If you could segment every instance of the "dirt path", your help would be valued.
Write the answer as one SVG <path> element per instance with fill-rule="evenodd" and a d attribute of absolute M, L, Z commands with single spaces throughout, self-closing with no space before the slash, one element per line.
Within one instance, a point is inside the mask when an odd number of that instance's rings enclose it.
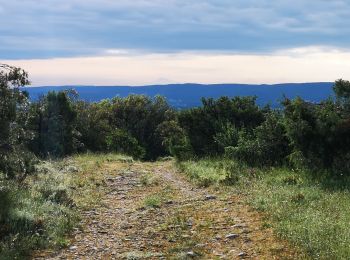
<path fill-rule="evenodd" d="M 67 249 L 51 254 L 34 258 L 37 259 L 204 259 L 295 259 L 296 257 L 286 244 L 280 241 L 276 240 L 271 230 L 264 228 L 259 215 L 241 203 L 239 198 L 234 193 L 196 188 L 175 171 L 172 162 L 159 162 L 155 163 L 143 163 L 121 164 L 107 163 L 104 167 L 108 174 L 106 178 L 107 192 L 99 207 L 82 213 L 81 227 L 74 232 L 71 246 Z"/>

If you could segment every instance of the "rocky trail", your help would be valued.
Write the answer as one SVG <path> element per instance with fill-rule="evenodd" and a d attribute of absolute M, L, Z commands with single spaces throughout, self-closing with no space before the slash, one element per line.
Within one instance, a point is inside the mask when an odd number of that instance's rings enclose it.
<path fill-rule="evenodd" d="M 70 247 L 58 252 L 46 252 L 38 255 L 33 259 L 293 259 L 297 258 L 293 250 L 284 242 L 277 239 L 269 228 L 263 227 L 261 216 L 242 203 L 238 195 L 224 189 L 216 190 L 212 188 L 198 188 L 191 184 L 179 173 L 175 169 L 172 161 L 151 163 L 129 162 L 118 163 L 112 162 L 103 164 L 106 187 L 105 195 L 98 206 L 82 213 L 81 225 L 73 232 Z"/>

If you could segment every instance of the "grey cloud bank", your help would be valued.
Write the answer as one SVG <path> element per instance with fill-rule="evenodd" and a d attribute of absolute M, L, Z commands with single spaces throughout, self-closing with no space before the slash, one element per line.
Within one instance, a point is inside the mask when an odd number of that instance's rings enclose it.
<path fill-rule="evenodd" d="M 137 49 L 150 52 L 210 51 L 244 53 L 269 53 L 277 50 L 308 46 L 331 46 L 335 48 L 346 48 L 350 43 L 350 2 L 341 0 L 332 1 L 316 0 L 275 1 L 257 0 L 234 1 L 220 0 L 205 0 L 201 1 L 191 0 L 135 0 L 131 1 L 93 0 L 18 0 L 8 1 L 0 0 L 0 59 L 25 59 L 100 55 L 110 49 Z"/>

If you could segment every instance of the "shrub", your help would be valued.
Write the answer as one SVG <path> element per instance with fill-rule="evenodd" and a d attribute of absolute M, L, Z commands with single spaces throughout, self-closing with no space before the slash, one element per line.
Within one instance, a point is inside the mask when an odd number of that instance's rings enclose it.
<path fill-rule="evenodd" d="M 81 101 L 75 102 L 74 105 L 77 112 L 77 130 L 80 134 L 78 138 L 83 145 L 80 150 L 84 151 L 101 152 L 106 152 L 107 150 L 106 136 L 110 134 L 114 128 L 110 123 L 112 115 L 111 102 L 108 100 L 104 100 L 97 103 L 93 103 Z"/>
<path fill-rule="evenodd" d="M 138 141 L 133 137 L 125 131 L 121 129 L 116 129 L 106 138 L 107 142 L 108 149 L 115 152 L 122 153 L 133 156 L 135 158 L 137 158 L 142 159 L 145 155 L 145 149 L 139 145 Z"/>
<path fill-rule="evenodd" d="M 207 99 L 202 99 L 203 106 L 179 112 L 179 121 L 180 125 L 185 131 L 189 139 L 190 144 L 193 149 L 194 154 L 199 157 L 204 156 L 213 156 L 222 154 L 224 151 L 220 142 L 223 141 L 226 146 L 227 142 L 232 144 L 235 140 L 229 140 L 229 138 L 234 138 L 235 132 L 232 128 L 234 125 L 238 130 L 245 129 L 250 130 L 261 124 L 264 120 L 264 111 L 257 106 L 255 97 L 235 97 L 231 99 L 228 97 L 221 97 L 216 100 L 211 98 Z"/>
<path fill-rule="evenodd" d="M 239 133 L 238 129 L 234 127 L 235 126 L 230 123 L 226 123 L 220 127 L 220 130 L 215 134 L 214 139 L 215 141 L 222 150 L 224 150 L 226 147 L 235 146 L 237 145 L 239 137 Z"/>
<path fill-rule="evenodd" d="M 157 96 L 153 99 L 143 95 L 131 95 L 125 98 L 114 98 L 111 102 L 111 116 L 110 123 L 113 129 L 114 128 L 122 129 L 128 133 L 137 140 L 138 144 L 144 148 L 144 159 L 154 160 L 162 156 L 167 155 L 165 148 L 162 144 L 162 140 L 157 133 L 157 127 L 165 121 L 169 121 L 175 119 L 175 114 L 163 97 Z"/>
<path fill-rule="evenodd" d="M 170 154 L 179 160 L 190 160 L 193 156 L 193 152 L 187 136 L 184 130 L 180 126 L 178 122 L 174 120 L 165 121 L 159 125 L 156 131 L 156 134 L 159 135 L 162 141 L 162 144 Z"/>
<path fill-rule="evenodd" d="M 243 129 L 239 134 L 238 141 L 236 146 L 228 146 L 225 150 L 226 156 L 233 158 L 253 166 L 266 166 L 281 165 L 284 161 L 285 157 L 289 154 L 290 150 L 288 140 L 285 136 L 286 132 L 280 115 L 276 113 L 271 113 L 266 115 L 266 120 L 260 125 L 250 132 Z"/>
<path fill-rule="evenodd" d="M 225 147 L 225 157 L 230 158 L 246 163 L 250 165 L 262 164 L 264 163 L 261 159 L 261 154 L 260 148 L 261 148 L 254 138 L 255 137 L 250 137 L 246 136 L 246 134 L 241 133 L 241 137 L 239 139 L 237 146 L 233 147 L 234 146 Z"/>
<path fill-rule="evenodd" d="M 72 100 L 69 95 L 69 92 L 64 91 L 58 92 L 53 91 L 44 96 L 36 103 L 32 105 L 32 109 L 31 126 L 35 133 L 35 137 L 31 144 L 31 148 L 35 153 L 44 157 L 51 157 L 55 158 L 69 155 L 78 150 L 80 145 L 77 139 L 79 134 L 76 130 L 76 123 L 77 113 Z"/>
<path fill-rule="evenodd" d="M 317 171 L 321 169 L 334 170 L 345 172 L 347 167 L 346 158 L 350 144 L 350 125 L 347 113 L 345 107 L 340 105 L 329 99 L 318 104 L 311 104 L 299 98 L 293 101 L 287 100 L 284 101 L 285 110 L 284 111 L 285 118 L 284 123 L 286 130 L 286 135 L 290 142 L 293 151 L 289 157 L 294 166 L 297 161 L 298 166 L 305 167 Z M 342 163 L 344 167 L 342 171 L 341 167 Z"/>

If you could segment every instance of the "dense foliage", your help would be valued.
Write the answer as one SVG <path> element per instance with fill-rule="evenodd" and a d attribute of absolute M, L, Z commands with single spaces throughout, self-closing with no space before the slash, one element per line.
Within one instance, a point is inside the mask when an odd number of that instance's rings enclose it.
<path fill-rule="evenodd" d="M 76 138 L 78 135 L 76 131 L 76 124 L 77 112 L 73 105 L 73 103 L 70 98 L 68 92 L 49 92 L 47 96 L 43 97 L 36 103 L 32 104 L 31 125 L 35 134 L 30 147 L 38 155 L 45 157 L 60 157 L 71 154 L 77 149 L 78 143 Z"/>
<path fill-rule="evenodd" d="M 30 104 L 25 93 L 20 91 L 18 87 L 28 84 L 27 75 L 24 71 L 3 65 L 0 74 L 1 85 L 0 108 L 0 170 L 9 177 L 26 175 L 31 170 L 32 153 L 41 158 L 55 158 L 86 151 L 99 152 L 122 152 L 140 159 L 153 160 L 163 156 L 172 155 L 180 159 L 197 158 L 211 156 L 225 156 L 253 166 L 270 166 L 287 165 L 294 168 L 323 169 L 338 175 L 349 174 L 350 167 L 350 82 L 342 80 L 336 81 L 334 87 L 335 98 L 330 98 L 318 104 L 311 103 L 299 98 L 292 100 L 285 98 L 282 102 L 282 108 L 274 110 L 268 107 L 262 108 L 257 105 L 255 97 L 222 97 L 218 99 L 203 99 L 201 107 L 178 111 L 172 109 L 164 98 L 159 96 L 152 98 L 140 95 L 131 95 L 126 98 L 116 98 L 95 103 L 80 101 L 74 91 L 58 92 L 50 92 L 38 101 Z"/>
<path fill-rule="evenodd" d="M 32 157 L 28 151 L 27 143 L 32 137 L 32 133 L 28 128 L 28 124 L 30 116 L 28 98 L 25 92 L 20 91 L 19 87 L 29 83 L 27 73 L 22 70 L 21 69 L 0 64 L 0 171 L 10 178 L 17 178 L 21 179 L 32 170 L 33 166 L 32 161 Z"/>
<path fill-rule="evenodd" d="M 167 138 L 167 136 L 160 137 L 161 128 L 167 121 L 175 120 L 176 114 L 174 110 L 169 106 L 164 98 L 160 97 L 151 98 L 140 95 L 131 95 L 126 98 L 115 98 L 111 100 L 105 100 L 98 103 L 77 102 L 74 104 L 78 114 L 76 131 L 80 133 L 79 141 L 83 144 L 83 151 L 104 152 L 111 151 L 124 152 L 137 158 L 142 158 L 152 160 L 168 154 L 166 148 L 163 144 L 163 138 Z"/>
<path fill-rule="evenodd" d="M 264 120 L 264 112 L 256 105 L 254 97 L 236 97 L 232 99 L 226 97 L 222 97 L 217 100 L 211 99 L 202 99 L 203 106 L 179 112 L 179 121 L 180 125 L 186 132 L 188 136 L 195 155 L 198 156 L 211 155 L 215 155 L 219 154 L 223 151 L 223 147 L 217 141 L 215 137 L 219 134 L 229 129 L 226 128 L 227 124 L 239 130 L 244 129 L 251 130 L 262 123 Z"/>

